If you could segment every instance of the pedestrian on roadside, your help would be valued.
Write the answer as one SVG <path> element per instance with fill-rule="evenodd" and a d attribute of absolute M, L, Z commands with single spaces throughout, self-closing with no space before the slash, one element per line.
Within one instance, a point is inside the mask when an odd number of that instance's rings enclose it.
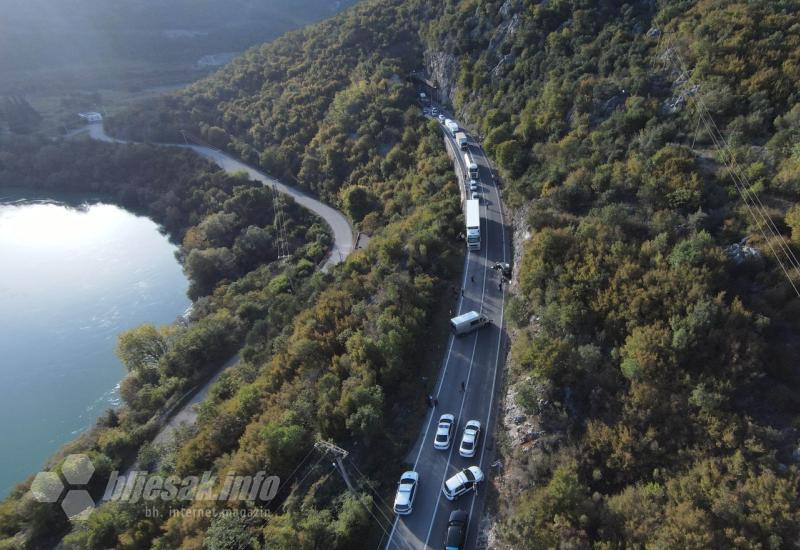
<path fill-rule="evenodd" d="M 462 287 L 461 292 L 461 297 L 464 297 L 464 290 Z"/>
<path fill-rule="evenodd" d="M 474 275 L 471 275 L 471 282 L 473 283 L 475 282 Z"/>
<path fill-rule="evenodd" d="M 437 407 L 438 405 L 438 400 L 439 399 L 435 398 L 434 397 L 433 402 L 434 407 Z"/>
<path fill-rule="evenodd" d="M 465 383 L 463 380 L 461 383 L 461 392 L 464 392 L 465 390 Z"/>
<path fill-rule="evenodd" d="M 430 409 L 432 406 L 432 400 L 430 395 L 426 395 L 425 400 L 426 400 L 426 404 Z"/>

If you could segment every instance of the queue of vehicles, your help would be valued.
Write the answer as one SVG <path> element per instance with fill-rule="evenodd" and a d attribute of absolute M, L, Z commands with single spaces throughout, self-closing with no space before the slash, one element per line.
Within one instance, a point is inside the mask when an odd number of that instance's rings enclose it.
<path fill-rule="evenodd" d="M 468 139 L 466 133 L 460 130 L 456 123 L 447 118 L 435 107 L 429 110 L 432 117 L 437 117 L 464 153 L 464 163 L 469 179 L 469 198 L 465 202 L 466 239 L 468 249 L 479 251 L 481 246 L 480 219 L 479 169 L 468 149 Z M 442 486 L 442 493 L 448 500 L 453 501 L 465 494 L 477 490 L 478 485 L 484 481 L 485 477 L 479 466 L 473 465 L 461 470 L 446 480 Z M 408 515 L 412 513 L 414 501 L 420 482 L 420 474 L 414 471 L 406 471 L 400 477 L 393 507 L 397 515 Z M 464 510 L 455 510 L 449 516 L 444 545 L 446 550 L 457 550 L 463 548 L 466 540 L 469 515 Z M 457 429 L 457 422 L 454 415 L 447 413 L 440 416 L 434 436 L 433 445 L 435 449 L 445 451 L 451 449 Z M 469 420 L 465 425 L 458 448 L 459 455 L 464 458 L 475 458 L 479 446 L 482 426 L 479 420 Z M 457 336 L 468 334 L 492 322 L 484 315 L 475 311 L 469 311 L 450 320 L 451 330 Z M 507 265 L 500 266 L 504 273 Z M 492 269 L 498 269 L 497 265 Z"/>
<path fill-rule="evenodd" d="M 445 481 L 442 486 L 442 494 L 450 501 L 454 501 L 464 494 L 477 490 L 478 485 L 484 481 L 485 477 L 480 467 L 473 465 L 462 469 Z M 420 480 L 419 472 L 406 471 L 400 477 L 393 507 L 397 515 L 410 515 L 413 511 L 413 506 Z M 447 532 L 445 536 L 445 548 L 457 550 L 464 547 L 468 522 L 468 514 L 460 509 L 450 513 Z M 433 443 L 435 449 L 445 451 L 449 450 L 453 442 L 457 426 L 455 415 L 447 413 L 440 416 Z M 459 455 L 465 458 L 473 458 L 479 445 L 481 429 L 481 423 L 477 420 L 469 420 L 465 425 L 459 446 Z"/>

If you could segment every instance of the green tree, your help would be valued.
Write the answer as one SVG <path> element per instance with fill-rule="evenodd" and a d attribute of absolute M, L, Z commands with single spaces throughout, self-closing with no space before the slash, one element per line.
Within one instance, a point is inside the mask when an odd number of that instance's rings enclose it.
<path fill-rule="evenodd" d="M 146 369 L 155 369 L 164 355 L 169 349 L 170 335 L 171 329 L 165 328 L 157 329 L 153 324 L 145 323 L 120 334 L 116 346 L 116 353 L 129 372 L 142 371 Z"/>

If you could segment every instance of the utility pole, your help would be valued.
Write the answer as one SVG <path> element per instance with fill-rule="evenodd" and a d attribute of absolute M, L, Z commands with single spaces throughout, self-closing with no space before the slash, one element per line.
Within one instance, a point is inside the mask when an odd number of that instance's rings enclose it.
<path fill-rule="evenodd" d="M 345 450 L 330 442 L 322 440 L 320 440 L 315 443 L 315 448 L 316 448 L 325 452 L 329 452 L 333 454 L 335 458 L 334 466 L 336 466 L 340 473 L 350 492 L 357 493 L 344 467 L 343 458 L 347 457 L 349 453 Z"/>

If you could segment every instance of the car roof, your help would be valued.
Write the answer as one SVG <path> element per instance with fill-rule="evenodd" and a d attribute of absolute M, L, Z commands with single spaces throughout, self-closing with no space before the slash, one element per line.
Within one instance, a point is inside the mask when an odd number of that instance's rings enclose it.
<path fill-rule="evenodd" d="M 478 482 L 483 481 L 484 477 L 483 473 L 478 466 L 471 466 L 466 469 L 467 472 L 468 470 L 474 479 L 474 480 Z"/>
<path fill-rule="evenodd" d="M 455 521 L 461 521 L 466 522 L 468 515 L 467 511 L 459 510 L 455 510 L 450 513 L 449 520 L 450 522 Z"/>
<path fill-rule="evenodd" d="M 408 479 L 418 480 L 419 474 L 415 471 L 405 471 L 401 476 L 401 481 Z"/>

